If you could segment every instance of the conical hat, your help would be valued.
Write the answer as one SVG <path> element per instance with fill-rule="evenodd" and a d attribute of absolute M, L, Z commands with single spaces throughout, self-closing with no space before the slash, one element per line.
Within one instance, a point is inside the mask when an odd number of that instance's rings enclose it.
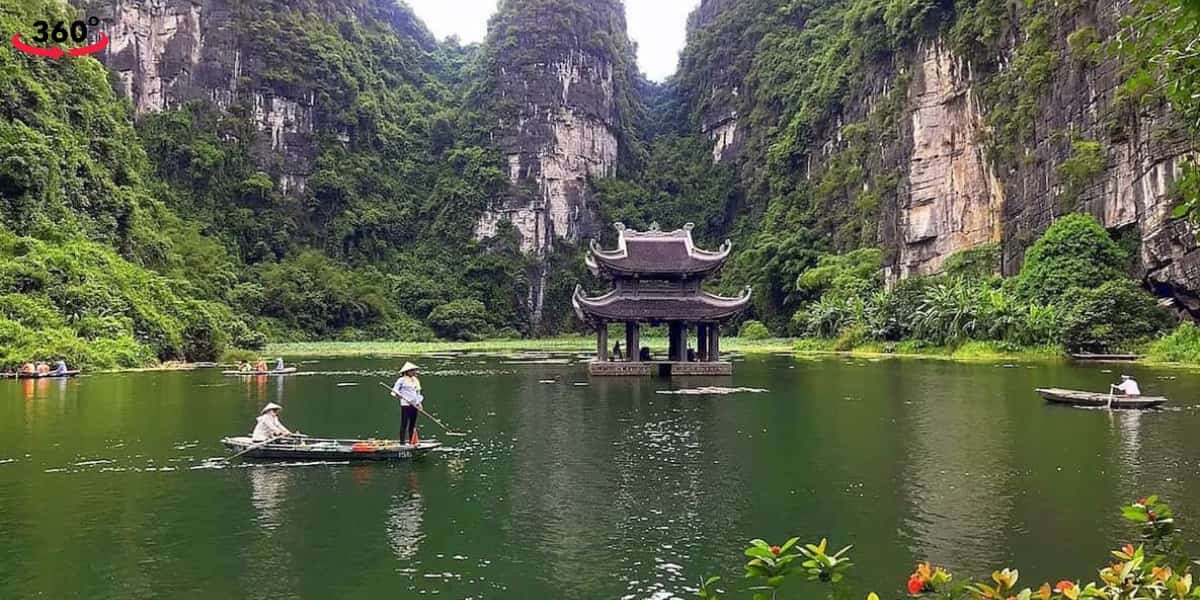
<path fill-rule="evenodd" d="M 261 415 L 269 411 L 274 410 L 281 410 L 282 406 L 272 402 L 266 405 L 260 412 Z"/>
<path fill-rule="evenodd" d="M 415 370 L 419 370 L 421 368 L 416 365 L 410 362 L 406 362 L 400 369 L 400 373 L 404 373 Z"/>

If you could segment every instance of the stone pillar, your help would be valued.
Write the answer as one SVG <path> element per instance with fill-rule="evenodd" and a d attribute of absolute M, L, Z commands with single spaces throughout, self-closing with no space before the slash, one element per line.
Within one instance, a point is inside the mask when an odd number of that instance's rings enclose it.
<path fill-rule="evenodd" d="M 709 339 L 708 360 L 711 362 L 718 362 L 720 359 L 719 332 L 720 325 L 716 323 L 712 323 L 709 335 Z"/>
<path fill-rule="evenodd" d="M 598 326 L 597 333 L 597 360 L 602 361 L 608 361 L 607 332 L 607 323 L 602 323 Z"/>
<path fill-rule="evenodd" d="M 668 323 L 668 360 L 673 361 L 678 360 L 679 346 L 679 337 L 680 323 L 673 321 Z"/>
<path fill-rule="evenodd" d="M 630 321 L 626 323 L 626 360 L 629 362 L 638 362 L 640 358 L 640 324 L 635 321 Z"/>
<path fill-rule="evenodd" d="M 697 323 L 697 361 L 704 362 L 708 361 L 708 332 L 709 324 L 703 323 Z"/>

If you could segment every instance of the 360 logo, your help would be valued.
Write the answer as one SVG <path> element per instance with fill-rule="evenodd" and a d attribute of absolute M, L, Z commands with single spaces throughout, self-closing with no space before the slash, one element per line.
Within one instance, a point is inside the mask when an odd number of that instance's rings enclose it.
<path fill-rule="evenodd" d="M 67 24 L 64 20 L 52 23 L 45 21 L 37 21 L 32 24 L 36 34 L 29 40 L 35 44 L 72 42 L 81 43 L 88 41 L 90 29 L 99 26 L 99 18 L 92 16 L 85 21 L 79 20 Z M 68 55 L 73 57 L 89 55 L 103 50 L 110 43 L 106 33 L 101 32 L 96 42 L 85 46 L 64 50 L 56 46 L 47 46 L 32 45 L 23 41 L 20 32 L 13 34 L 11 41 L 14 48 L 27 54 L 55 59 Z"/>

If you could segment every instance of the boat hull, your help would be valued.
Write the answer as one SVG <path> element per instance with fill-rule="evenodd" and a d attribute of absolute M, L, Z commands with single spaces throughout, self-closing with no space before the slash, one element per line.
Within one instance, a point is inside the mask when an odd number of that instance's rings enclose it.
<path fill-rule="evenodd" d="M 243 458 L 273 459 L 280 460 L 318 460 L 389 461 L 417 459 L 442 445 L 438 442 L 431 440 L 421 442 L 415 446 L 401 443 L 397 440 L 366 440 L 307 438 L 289 438 L 258 447 L 242 455 Z M 222 444 L 232 452 L 242 452 L 257 444 L 247 436 L 222 438 Z"/>
<path fill-rule="evenodd" d="M 1107 407 L 1127 409 L 1138 409 L 1153 408 L 1161 406 L 1167 402 L 1167 398 L 1154 396 L 1133 396 L 1111 395 L 1103 393 L 1051 388 L 1037 388 L 1037 392 L 1048 402 L 1075 406 L 1096 407 Z"/>
<path fill-rule="evenodd" d="M 228 376 L 257 376 L 280 375 L 285 375 L 297 373 L 296 367 L 289 367 L 281 370 L 255 371 L 223 370 L 221 374 Z"/>
<path fill-rule="evenodd" d="M 24 373 L 21 372 L 5 374 L 6 377 L 14 377 L 20 379 L 41 379 L 68 378 L 78 376 L 81 372 L 77 370 L 74 370 L 59 374 L 50 373 L 48 374 Z"/>

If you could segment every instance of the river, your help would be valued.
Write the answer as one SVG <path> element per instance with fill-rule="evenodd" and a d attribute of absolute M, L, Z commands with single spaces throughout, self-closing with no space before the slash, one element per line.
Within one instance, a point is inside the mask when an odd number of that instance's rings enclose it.
<path fill-rule="evenodd" d="M 433 594 L 454 598 L 685 598 L 702 574 L 717 574 L 737 590 L 745 543 L 756 536 L 779 542 L 791 535 L 853 547 L 853 591 L 898 595 L 915 561 L 926 558 L 965 574 L 984 575 L 1001 566 L 1020 567 L 1023 584 L 1092 577 L 1111 547 L 1129 532 L 1115 518 L 1120 504 L 1147 492 L 1159 493 L 1176 508 L 1190 541 L 1200 540 L 1200 380 L 1192 372 L 1117 365 L 975 364 L 920 360 L 812 359 L 780 355 L 740 357 L 732 379 L 589 379 L 577 355 L 419 355 L 430 410 L 470 435 L 418 462 L 395 464 L 223 464 L 220 437 L 248 432 L 260 407 L 269 400 L 284 405 L 283 422 L 313 435 L 395 437 L 399 410 L 376 381 L 391 381 L 401 360 L 341 359 L 302 362 L 295 377 L 225 378 L 216 369 L 91 375 L 68 381 L 0 381 L 0 598 L 285 598 L 412 597 Z M 1138 376 L 1144 393 L 1170 396 L 1170 409 L 1146 413 L 1049 407 L 1031 391 L 1036 385 L 1103 390 L 1122 371 Z M 725 394 L 670 394 L 704 385 L 759 389 Z M 421 420 L 422 436 L 438 437 L 432 422 Z"/>

